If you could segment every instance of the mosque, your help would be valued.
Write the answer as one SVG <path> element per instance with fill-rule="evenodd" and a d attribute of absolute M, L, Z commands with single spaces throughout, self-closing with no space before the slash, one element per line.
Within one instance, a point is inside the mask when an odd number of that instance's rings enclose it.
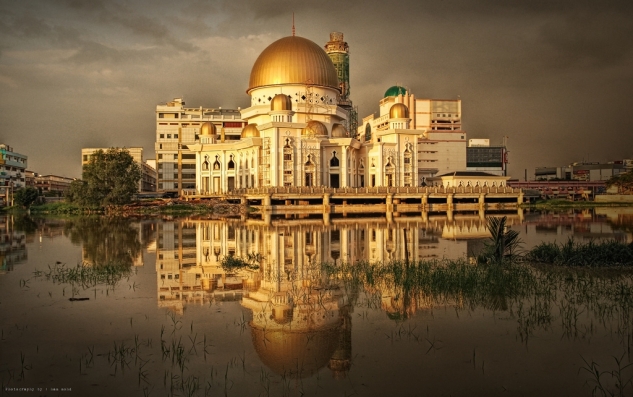
<path fill-rule="evenodd" d="M 160 190 L 178 189 L 201 195 L 223 193 L 245 188 L 294 186 L 299 187 L 404 187 L 423 186 L 438 176 L 466 169 L 466 134 L 461 127 L 461 99 L 439 100 L 417 98 L 404 87 L 396 86 L 388 88 L 380 102 L 380 115 L 368 115 L 359 122 L 349 95 L 349 48 L 341 33 L 333 32 L 324 48 L 307 39 L 294 35 L 277 40 L 264 49 L 252 67 L 247 92 L 250 97 L 250 106 L 228 115 L 227 110 L 183 108 L 184 101 L 157 107 L 157 140 L 156 147 Z M 174 176 L 173 184 L 161 175 Z"/>

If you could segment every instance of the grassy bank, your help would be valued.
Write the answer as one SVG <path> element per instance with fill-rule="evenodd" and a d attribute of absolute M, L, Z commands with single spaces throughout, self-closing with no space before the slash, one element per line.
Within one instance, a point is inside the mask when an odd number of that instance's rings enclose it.
<path fill-rule="evenodd" d="M 633 203 L 613 202 L 575 201 L 573 201 L 554 199 L 552 200 L 540 200 L 534 203 L 524 203 L 520 205 L 521 208 L 544 209 L 556 209 L 579 208 L 611 207 L 628 207 L 633 206 Z"/>

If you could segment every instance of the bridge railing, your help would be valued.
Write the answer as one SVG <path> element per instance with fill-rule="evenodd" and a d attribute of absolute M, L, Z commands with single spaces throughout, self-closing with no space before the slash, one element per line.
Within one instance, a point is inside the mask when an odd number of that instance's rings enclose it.
<path fill-rule="evenodd" d="M 400 194 L 410 194 L 417 195 L 438 193 L 439 194 L 477 194 L 500 193 L 519 193 L 522 189 L 505 186 L 481 187 L 475 186 L 443 187 L 445 186 L 418 187 L 353 187 L 335 188 L 320 186 L 309 187 L 301 186 L 290 186 L 286 187 L 267 187 L 245 188 L 233 190 L 230 194 L 239 195 L 273 195 L 277 194 L 318 195 L 330 194 L 343 195 L 360 195 L 364 194 L 375 195 Z"/>

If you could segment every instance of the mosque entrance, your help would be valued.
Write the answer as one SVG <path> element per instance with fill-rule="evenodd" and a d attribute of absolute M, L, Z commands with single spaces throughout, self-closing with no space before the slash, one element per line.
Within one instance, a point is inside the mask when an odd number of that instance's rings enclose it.
<path fill-rule="evenodd" d="M 339 178 L 339 174 L 331 174 L 330 177 L 330 187 L 335 188 L 339 188 L 340 186 Z"/>
<path fill-rule="evenodd" d="M 313 173 L 309 172 L 307 173 L 305 173 L 305 185 L 306 187 L 310 187 L 313 186 Z"/>
<path fill-rule="evenodd" d="M 208 193 L 209 189 L 209 177 L 203 177 L 202 180 L 202 190 L 204 194 Z"/>
<path fill-rule="evenodd" d="M 393 174 L 389 173 L 390 174 L 386 174 L 386 186 L 391 187 L 393 186 Z"/>
<path fill-rule="evenodd" d="M 229 192 L 234 190 L 235 188 L 235 177 L 228 177 L 228 190 Z"/>

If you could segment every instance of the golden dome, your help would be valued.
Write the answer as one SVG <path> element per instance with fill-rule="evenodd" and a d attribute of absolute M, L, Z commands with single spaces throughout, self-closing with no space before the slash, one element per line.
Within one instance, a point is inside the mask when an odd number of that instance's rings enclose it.
<path fill-rule="evenodd" d="M 265 330 L 255 327 L 251 327 L 251 334 L 254 347 L 261 361 L 273 372 L 280 375 L 285 374 L 292 378 L 307 378 L 326 366 L 336 350 L 339 339 L 339 329 L 335 328 L 315 330 L 311 330 L 307 332 L 278 330 Z"/>
<path fill-rule="evenodd" d="M 216 127 L 213 123 L 209 122 L 203 122 L 200 128 L 200 135 L 208 136 L 212 136 L 216 135 L 217 132 Z"/>
<path fill-rule="evenodd" d="M 401 103 L 396 103 L 390 108 L 389 115 L 390 119 L 408 119 L 409 117 L 409 110 L 407 106 Z"/>
<path fill-rule="evenodd" d="M 330 58 L 320 46 L 310 40 L 296 36 L 289 36 L 278 40 L 271 44 L 260 54 L 252 68 L 247 93 L 256 88 L 261 87 L 288 84 L 311 84 L 317 86 L 329 87 L 339 90 L 339 85 L 336 70 Z"/>
<path fill-rule="evenodd" d="M 316 120 L 312 120 L 307 123 L 306 127 L 302 131 L 302 135 L 323 136 L 328 136 L 327 127 L 322 123 Z"/>
<path fill-rule="evenodd" d="M 292 104 L 291 99 L 286 95 L 282 94 L 279 94 L 275 95 L 271 102 L 271 111 L 288 111 L 292 110 Z"/>
<path fill-rule="evenodd" d="M 333 125 L 332 130 L 332 138 L 335 138 L 348 137 L 348 132 L 344 126 L 338 123 Z"/>
<path fill-rule="evenodd" d="M 257 127 L 257 124 L 252 123 L 254 124 L 249 124 L 243 128 L 242 132 L 241 133 L 241 138 L 244 139 L 242 138 L 260 137 L 260 133 Z"/>

